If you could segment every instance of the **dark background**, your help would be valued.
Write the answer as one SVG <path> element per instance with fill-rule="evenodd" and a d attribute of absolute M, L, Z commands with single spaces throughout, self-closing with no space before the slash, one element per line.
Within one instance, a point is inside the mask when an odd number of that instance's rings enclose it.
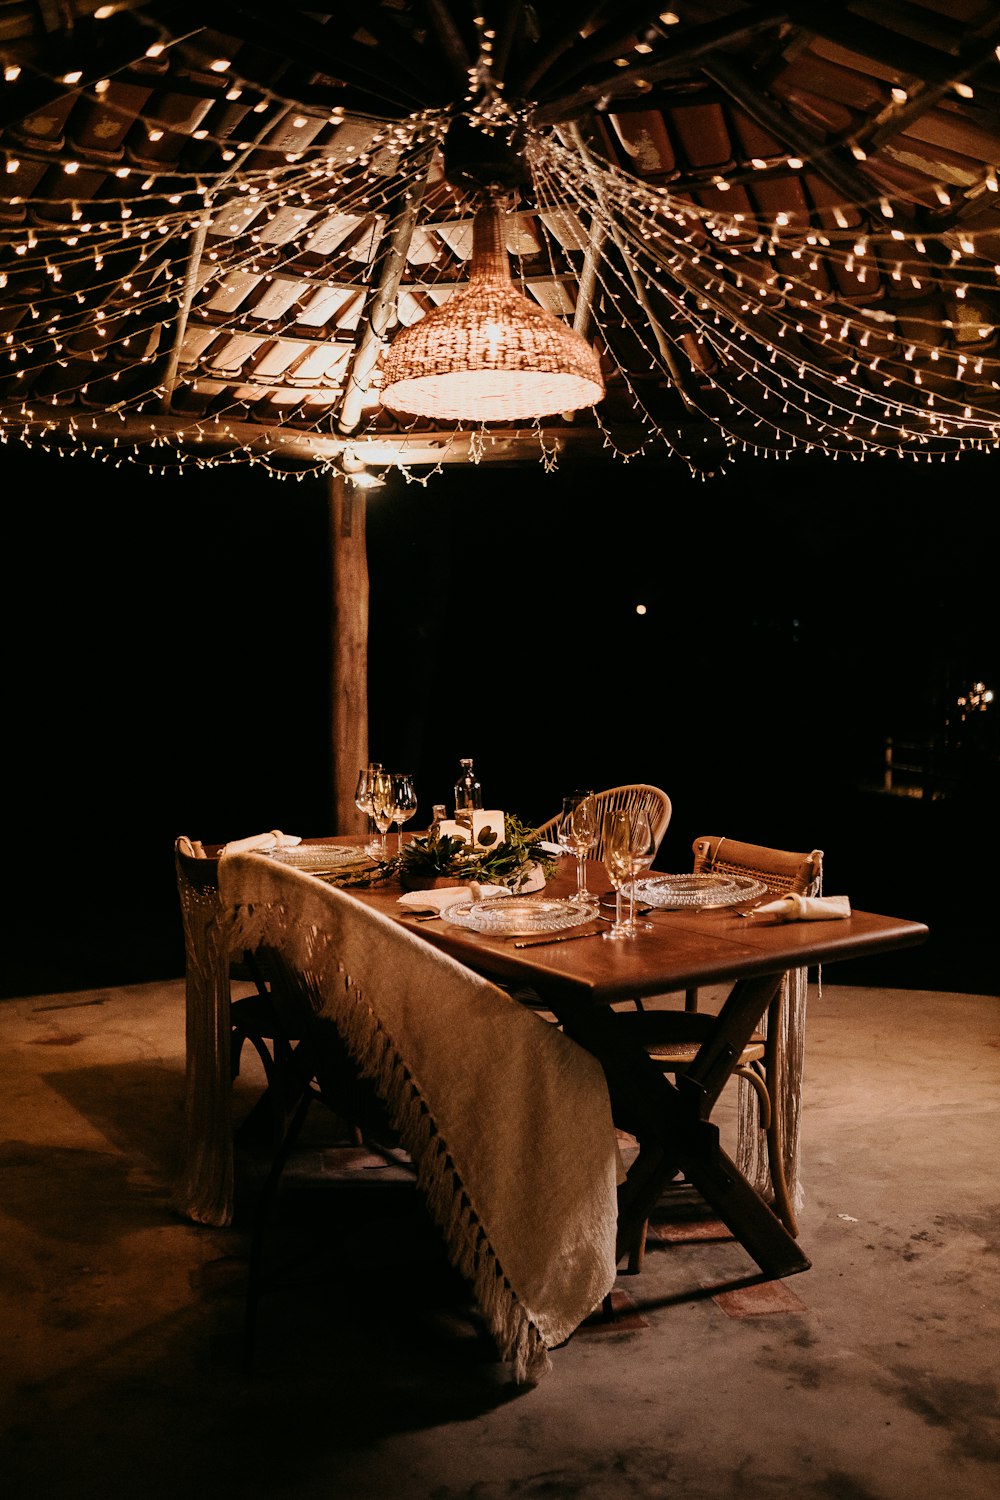
<path fill-rule="evenodd" d="M 541 822 L 570 788 L 649 780 L 669 792 L 674 810 L 656 868 L 689 869 L 692 839 L 709 832 L 826 854 L 826 890 L 865 908 L 928 921 L 933 935 L 922 948 L 829 970 L 828 981 L 998 993 L 993 943 L 998 708 L 959 724 L 954 700 L 976 678 L 997 686 L 995 460 L 972 454 L 949 463 L 742 460 L 718 480 L 691 479 L 681 464 L 638 461 L 572 468 L 452 466 L 420 483 L 397 474 L 368 497 L 370 754 L 416 777 L 421 828 L 433 801 L 449 802 L 460 756 L 473 755 L 487 803 Z M 178 833 L 214 843 L 275 827 L 308 836 L 331 833 L 328 481 L 275 481 L 247 464 L 173 476 L 9 445 L 0 452 L 6 538 L 5 997 L 180 977 L 183 952 L 171 853 Z M 882 789 L 885 740 L 891 736 L 901 765 L 907 740 L 934 742 L 936 796 L 888 796 Z"/>

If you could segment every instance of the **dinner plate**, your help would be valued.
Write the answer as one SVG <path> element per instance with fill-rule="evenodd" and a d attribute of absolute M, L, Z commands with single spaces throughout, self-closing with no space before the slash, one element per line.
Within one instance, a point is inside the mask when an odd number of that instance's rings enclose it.
<path fill-rule="evenodd" d="M 326 871 L 340 868 L 366 861 L 369 857 L 362 848 L 354 846 L 319 845 L 299 845 L 261 851 L 274 860 L 309 872 Z"/>
<path fill-rule="evenodd" d="M 568 899 L 498 897 L 454 904 L 441 913 L 444 921 L 483 934 L 507 936 L 516 936 L 569 929 L 594 919 L 594 907 L 584 902 Z"/>
<path fill-rule="evenodd" d="M 635 882 L 636 900 L 660 909 L 708 908 L 738 905 L 757 899 L 769 889 L 763 881 L 740 876 L 708 873 L 688 873 L 647 876 Z M 627 895 L 631 887 L 625 886 L 622 893 Z"/>

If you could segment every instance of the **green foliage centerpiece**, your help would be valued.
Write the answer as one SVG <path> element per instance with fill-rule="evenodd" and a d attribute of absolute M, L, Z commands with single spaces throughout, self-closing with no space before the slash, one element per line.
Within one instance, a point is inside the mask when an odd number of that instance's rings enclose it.
<path fill-rule="evenodd" d="M 507 886 L 514 892 L 520 891 L 530 882 L 533 888 L 539 872 L 546 878 L 553 872 L 555 862 L 542 848 L 537 830 L 525 825 L 513 814 L 505 814 L 504 840 L 490 847 L 477 847 L 461 838 L 432 831 L 426 836 L 411 839 L 394 862 L 395 869 L 405 889 L 416 890 L 474 882 Z"/>

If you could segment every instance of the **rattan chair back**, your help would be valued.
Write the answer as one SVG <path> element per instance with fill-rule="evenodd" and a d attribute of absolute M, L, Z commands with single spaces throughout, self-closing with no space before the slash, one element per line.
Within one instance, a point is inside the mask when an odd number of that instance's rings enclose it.
<path fill-rule="evenodd" d="M 805 854 L 742 842 L 723 836 L 701 836 L 693 842 L 694 868 L 695 873 L 716 873 L 758 878 L 776 895 L 794 893 L 808 895 L 819 894 L 822 880 L 823 851 L 815 849 Z"/>
<path fill-rule="evenodd" d="M 672 810 L 671 799 L 664 791 L 653 785 L 640 783 L 623 785 L 596 792 L 594 796 L 597 807 L 598 838 L 590 857 L 602 861 L 604 853 L 604 830 L 607 817 L 610 813 L 620 810 L 632 811 L 641 808 L 648 813 L 654 841 L 654 859 L 668 827 Z M 560 815 L 556 814 L 541 825 L 538 831 L 542 839 L 555 841 Z"/>

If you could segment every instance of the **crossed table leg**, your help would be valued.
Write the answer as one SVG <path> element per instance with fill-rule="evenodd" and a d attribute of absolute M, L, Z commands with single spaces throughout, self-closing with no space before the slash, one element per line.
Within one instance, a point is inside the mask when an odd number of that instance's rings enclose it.
<path fill-rule="evenodd" d="M 615 1123 L 637 1137 L 640 1150 L 619 1193 L 618 1258 L 631 1247 L 666 1183 L 681 1171 L 767 1275 L 780 1278 L 808 1269 L 810 1262 L 792 1236 L 721 1148 L 718 1127 L 711 1122 L 711 1113 L 748 1040 L 780 988 L 780 973 L 737 980 L 719 1013 L 711 1033 L 692 1063 L 673 1084 L 634 1040 L 624 1034 L 611 1007 L 570 1001 L 555 994 L 545 1000 L 568 1034 L 598 1057 L 606 1073 Z"/>

